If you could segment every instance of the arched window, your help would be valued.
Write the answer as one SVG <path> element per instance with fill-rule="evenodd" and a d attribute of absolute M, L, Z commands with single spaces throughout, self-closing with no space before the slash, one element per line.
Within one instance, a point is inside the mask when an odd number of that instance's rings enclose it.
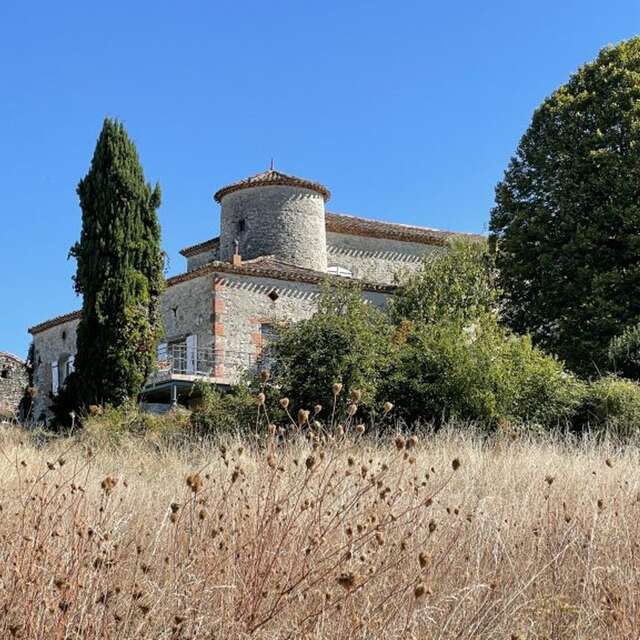
<path fill-rule="evenodd" d="M 344 267 L 335 265 L 337 266 L 332 266 L 328 267 L 327 272 L 342 277 L 350 278 L 353 277 L 352 271 Z"/>

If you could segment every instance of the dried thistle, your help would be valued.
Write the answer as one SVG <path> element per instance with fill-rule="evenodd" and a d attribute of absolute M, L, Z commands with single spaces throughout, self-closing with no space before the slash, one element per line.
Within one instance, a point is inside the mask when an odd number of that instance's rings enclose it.
<path fill-rule="evenodd" d="M 342 383 L 337 382 L 332 385 L 332 392 L 335 398 L 336 397 L 341 393 L 343 387 Z"/>
<path fill-rule="evenodd" d="M 106 495 L 110 494 L 117 484 L 117 479 L 110 476 L 107 476 L 101 483 L 101 487 L 103 491 Z"/>
<path fill-rule="evenodd" d="M 284 397 L 279 400 L 279 402 L 280 406 L 284 409 L 287 409 L 289 405 L 290 402 L 288 398 L 286 397 Z"/>
<path fill-rule="evenodd" d="M 194 494 L 199 492 L 203 486 L 203 482 L 201 477 L 198 473 L 194 473 L 187 476 L 186 481 L 187 486 L 189 487 Z"/>

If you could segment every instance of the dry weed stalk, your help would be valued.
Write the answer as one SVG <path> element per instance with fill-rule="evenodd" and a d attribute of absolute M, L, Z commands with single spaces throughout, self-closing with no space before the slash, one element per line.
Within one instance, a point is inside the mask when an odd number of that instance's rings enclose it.
<path fill-rule="evenodd" d="M 332 407 L 330 425 L 315 425 L 309 416 L 289 422 L 293 437 L 283 441 L 281 427 L 265 426 L 263 435 L 251 444 L 235 439 L 165 448 L 132 439 L 115 452 L 105 447 L 92 451 L 78 441 L 58 441 L 39 447 L 22 432 L 5 431 L 0 442 L 0 468 L 3 490 L 0 502 L 0 638 L 106 639 L 287 638 L 629 638 L 640 628 L 640 481 L 638 452 L 585 444 L 571 449 L 559 442 L 509 441 L 496 445 L 468 435 L 444 432 L 426 439 L 396 434 L 383 440 L 359 435 L 351 418 L 338 436 Z M 261 397 L 257 404 L 271 426 Z M 347 401 L 357 408 L 358 396 Z"/>

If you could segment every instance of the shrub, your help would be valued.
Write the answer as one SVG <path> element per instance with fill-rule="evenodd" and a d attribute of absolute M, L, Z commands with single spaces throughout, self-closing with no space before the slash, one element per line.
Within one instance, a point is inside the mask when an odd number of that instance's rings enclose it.
<path fill-rule="evenodd" d="M 496 308 L 497 292 L 495 286 L 495 272 L 492 258 L 488 251 L 487 244 L 484 240 L 467 240 L 455 239 L 450 241 L 445 252 L 425 256 L 419 270 L 409 278 L 397 292 L 390 304 L 391 317 L 398 323 L 404 320 L 422 323 L 433 323 L 445 320 L 456 320 L 462 322 L 471 322 L 480 316 L 494 312 Z"/>
<path fill-rule="evenodd" d="M 84 436 L 89 439 L 101 444 L 112 445 L 117 445 L 128 435 L 150 436 L 155 438 L 160 437 L 168 439 L 186 434 L 190 425 L 188 411 L 179 408 L 163 414 L 157 414 L 141 411 L 135 402 L 129 401 L 118 407 L 100 407 L 92 406 L 89 413 L 83 420 Z"/>
<path fill-rule="evenodd" d="M 613 338 L 609 344 L 608 355 L 613 370 L 626 377 L 636 379 L 640 379 L 640 323 L 624 329 L 622 334 Z"/>
<path fill-rule="evenodd" d="M 390 338 L 392 328 L 385 314 L 363 299 L 361 292 L 350 283 L 339 286 L 325 287 L 321 294 L 317 311 L 311 318 L 303 320 L 283 329 L 275 348 L 277 363 L 274 372 L 274 382 L 280 389 L 282 395 L 288 397 L 295 407 L 312 407 L 317 403 L 329 407 L 333 403 L 332 387 L 333 383 L 342 383 L 346 390 L 360 389 L 362 393 L 362 402 L 365 408 L 373 406 L 379 385 L 388 364 L 391 349 Z"/>
<path fill-rule="evenodd" d="M 630 436 L 637 432 L 640 425 L 640 385 L 633 381 L 619 378 L 614 375 L 610 375 L 599 379 L 589 384 L 585 392 L 575 423 L 578 428 L 590 427 L 605 431 L 610 434 L 622 437 Z"/>
<path fill-rule="evenodd" d="M 225 393 L 210 385 L 201 385 L 202 400 L 192 411 L 190 419 L 191 426 L 201 435 L 208 435 L 220 433 L 245 430 L 255 424 L 256 418 L 256 404 L 255 397 L 246 385 L 239 385 Z"/>
<path fill-rule="evenodd" d="M 410 423 L 422 420 L 430 420 L 440 423 L 454 417 L 494 425 L 500 420 L 529 420 L 547 427 L 571 416 L 580 401 L 579 385 L 573 377 L 565 373 L 561 364 L 555 359 L 534 348 L 528 338 L 513 336 L 500 327 L 492 316 L 486 315 L 473 324 L 465 325 L 458 321 L 447 321 L 426 325 L 401 325 L 396 338 L 398 347 L 390 373 L 383 387 L 384 397 L 396 404 L 399 415 Z"/>

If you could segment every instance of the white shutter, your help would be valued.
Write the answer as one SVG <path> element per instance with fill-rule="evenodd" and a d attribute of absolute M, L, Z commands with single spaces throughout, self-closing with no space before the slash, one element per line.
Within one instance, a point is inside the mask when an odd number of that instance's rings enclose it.
<path fill-rule="evenodd" d="M 53 362 L 51 362 L 51 368 L 52 380 L 51 389 L 53 394 L 58 394 L 59 385 L 58 364 L 57 360 Z"/>
<path fill-rule="evenodd" d="M 197 372 L 197 335 L 190 335 L 186 337 L 186 373 L 192 375 Z"/>
<path fill-rule="evenodd" d="M 72 355 L 68 357 L 67 366 L 67 374 L 72 374 L 75 370 L 75 364 L 74 366 L 75 357 L 76 356 Z"/>

